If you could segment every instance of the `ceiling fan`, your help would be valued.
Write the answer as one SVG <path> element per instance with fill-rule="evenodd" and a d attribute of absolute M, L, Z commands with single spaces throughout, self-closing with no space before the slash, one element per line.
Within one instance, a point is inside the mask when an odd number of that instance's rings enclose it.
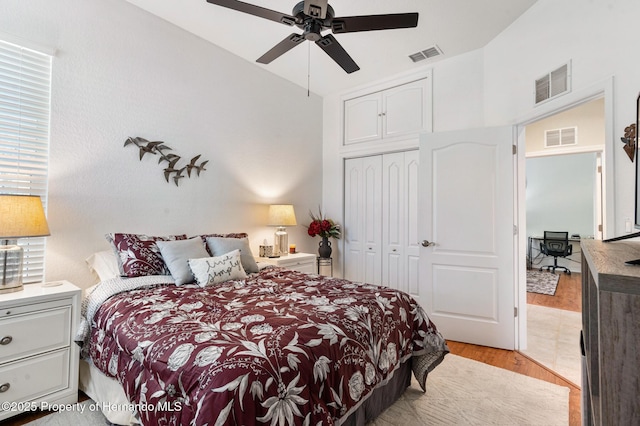
<path fill-rule="evenodd" d="M 210 3 L 277 22 L 290 26 L 296 26 L 303 30 L 302 34 L 292 33 L 258 59 L 259 63 L 268 64 L 305 40 L 313 41 L 339 65 L 349 74 L 361 69 L 339 43 L 332 34 L 322 35 L 321 31 L 329 29 L 334 33 L 344 33 L 417 27 L 419 13 L 409 13 L 340 17 L 335 17 L 333 8 L 328 4 L 328 0 L 305 0 L 300 2 L 294 7 L 291 15 L 282 13 L 258 6 L 235 0 L 206 0 Z"/>

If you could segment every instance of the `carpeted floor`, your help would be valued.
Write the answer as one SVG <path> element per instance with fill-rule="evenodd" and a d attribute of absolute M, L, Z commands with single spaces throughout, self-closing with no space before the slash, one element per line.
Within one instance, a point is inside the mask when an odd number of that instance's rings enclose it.
<path fill-rule="evenodd" d="M 573 383 L 577 386 L 581 387 L 581 371 L 580 332 L 582 328 L 582 313 L 527 304 L 527 323 L 528 349 L 520 352 L 539 362 Z"/>
<path fill-rule="evenodd" d="M 554 295 L 559 281 L 559 275 L 547 271 L 527 270 L 527 292 L 540 293 L 538 294 Z"/>
<path fill-rule="evenodd" d="M 397 402 L 374 421 L 370 426 L 398 425 L 407 426 L 430 425 L 538 425 L 552 426 L 568 425 L 568 403 L 569 389 L 475 361 L 449 354 L 442 363 L 429 376 L 427 382 L 427 394 L 423 393 L 414 381 L 411 386 Z M 100 414 L 91 411 L 92 401 L 84 401 L 86 407 L 83 414 L 78 410 L 49 415 L 28 424 L 32 426 L 55 426 L 61 425 L 105 426 L 105 419 Z"/>

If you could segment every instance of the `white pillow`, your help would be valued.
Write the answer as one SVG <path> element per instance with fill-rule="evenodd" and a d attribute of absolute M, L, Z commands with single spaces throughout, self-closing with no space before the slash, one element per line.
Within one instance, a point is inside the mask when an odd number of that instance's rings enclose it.
<path fill-rule="evenodd" d="M 169 241 L 156 241 L 156 244 L 161 254 L 163 259 L 176 283 L 179 286 L 186 283 L 191 283 L 195 279 L 188 264 L 188 260 L 192 258 L 198 258 L 207 257 L 208 255 L 201 238 L 197 237 L 193 239 Z"/>
<path fill-rule="evenodd" d="M 189 259 L 188 263 L 199 286 L 203 288 L 212 285 L 235 279 L 243 279 L 247 277 L 241 262 L 241 257 L 240 250 L 235 250 L 221 256 L 193 259 Z"/>
<path fill-rule="evenodd" d="M 106 250 L 104 251 L 96 252 L 90 256 L 85 260 L 92 272 L 95 274 L 99 281 L 105 281 L 105 280 L 120 276 L 120 272 L 115 254 L 112 250 Z"/>
<path fill-rule="evenodd" d="M 228 253 L 236 249 L 240 250 L 241 254 L 241 263 L 246 273 L 251 273 L 258 272 L 259 270 L 251 251 L 248 238 L 234 238 L 212 237 L 207 237 L 206 242 L 212 255 L 215 256 L 219 256 L 223 254 Z"/>

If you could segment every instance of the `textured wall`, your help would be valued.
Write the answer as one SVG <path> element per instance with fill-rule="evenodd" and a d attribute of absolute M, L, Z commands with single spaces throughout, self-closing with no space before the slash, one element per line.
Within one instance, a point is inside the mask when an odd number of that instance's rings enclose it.
<path fill-rule="evenodd" d="M 266 204 L 273 202 L 294 203 L 300 225 L 290 230 L 290 240 L 303 250 L 314 250 L 317 242 L 306 236 L 307 213 L 321 202 L 322 100 L 317 96 L 307 97 L 306 91 L 121 0 L 3 0 L 0 4 L 0 35 L 57 50 L 53 64 L 52 112 L 48 219 L 52 234 L 47 240 L 46 279 L 68 279 L 85 288 L 93 281 L 83 260 L 95 251 L 108 248 L 103 236 L 106 232 L 137 232 L 150 234 L 249 231 L 254 251 L 264 238 L 272 241 L 272 229 L 266 228 Z M 164 141 L 186 159 L 197 154 L 210 161 L 200 178 L 184 179 L 179 187 L 165 182 L 161 165 L 148 156 L 140 163 L 136 148 L 122 146 L 128 135 Z"/>

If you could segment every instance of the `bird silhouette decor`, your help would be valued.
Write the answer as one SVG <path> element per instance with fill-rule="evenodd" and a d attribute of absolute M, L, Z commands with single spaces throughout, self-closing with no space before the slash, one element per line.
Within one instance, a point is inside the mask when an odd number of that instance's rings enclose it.
<path fill-rule="evenodd" d="M 159 155 L 158 165 L 165 161 L 167 163 L 164 169 L 164 177 L 167 182 L 173 181 L 177 187 L 181 179 L 185 177 L 191 178 L 192 174 L 199 176 L 201 172 L 206 170 L 205 166 L 209 160 L 205 160 L 198 163 L 202 155 L 198 155 L 192 158 L 189 163 L 181 167 L 177 167 L 182 157 L 173 153 L 165 151 L 171 151 L 173 150 L 162 141 L 149 141 L 140 137 L 130 137 L 125 140 L 124 147 L 135 145 L 139 150 L 139 158 L 141 162 L 146 154 Z"/>

